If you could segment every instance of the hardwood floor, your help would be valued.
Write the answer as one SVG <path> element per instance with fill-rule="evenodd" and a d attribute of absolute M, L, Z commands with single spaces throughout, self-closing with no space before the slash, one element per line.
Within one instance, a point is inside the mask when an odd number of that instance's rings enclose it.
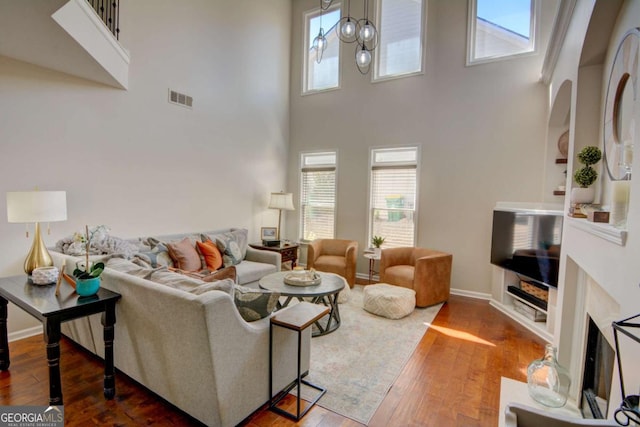
<path fill-rule="evenodd" d="M 369 426 L 497 426 L 498 417 L 500 376 L 504 376 L 518 380 L 526 380 L 526 367 L 531 360 L 541 357 L 544 345 L 542 340 L 506 316 L 489 306 L 488 302 L 453 295 L 442 309 L 370 422 Z M 196 421 L 119 372 L 116 378 L 116 399 L 106 402 L 102 394 L 102 361 L 64 338 L 61 343 L 61 367 L 66 426 L 101 425 L 125 426 L 134 425 L 200 425 Z M 9 371 L 0 373 L 0 405 L 43 405 L 48 403 L 48 371 L 42 335 L 10 343 L 11 366 Z M 361 426 L 355 422 L 316 405 L 300 422 L 294 423 L 263 408 L 246 420 L 244 424 L 251 427 L 274 426 Z M 287 398 L 285 402 L 292 410 L 295 399 Z"/>

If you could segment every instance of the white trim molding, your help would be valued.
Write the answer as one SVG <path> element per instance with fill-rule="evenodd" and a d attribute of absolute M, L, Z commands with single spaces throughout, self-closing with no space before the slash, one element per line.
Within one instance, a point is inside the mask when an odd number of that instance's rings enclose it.
<path fill-rule="evenodd" d="M 36 326 L 12 332 L 8 334 L 8 341 L 11 342 L 19 340 L 33 336 L 44 333 L 41 325 Z"/>
<path fill-rule="evenodd" d="M 542 67 L 540 81 L 548 85 L 550 82 L 558 60 L 562 46 L 564 42 L 577 0 L 561 0 L 558 9 L 545 55 Z"/>
<path fill-rule="evenodd" d="M 466 297 L 485 300 L 491 300 L 492 297 L 490 293 L 479 292 L 466 290 L 462 289 L 452 288 L 450 290 L 450 294 Z"/>

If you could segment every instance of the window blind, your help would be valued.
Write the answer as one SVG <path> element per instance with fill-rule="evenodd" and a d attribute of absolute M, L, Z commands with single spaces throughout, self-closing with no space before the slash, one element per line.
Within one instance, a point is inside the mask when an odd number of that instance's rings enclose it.
<path fill-rule="evenodd" d="M 379 25 L 380 39 L 379 46 L 376 51 L 377 59 L 376 63 L 375 78 L 382 78 L 390 76 L 420 72 L 422 68 L 422 20 L 423 0 L 380 0 L 379 5 Z"/>
<path fill-rule="evenodd" d="M 330 168 L 308 168 L 302 169 L 301 183 L 302 188 L 301 193 L 301 222 L 302 238 L 305 240 L 313 240 L 319 238 L 334 238 L 335 206 L 335 190 L 336 184 L 335 175 L 335 167 Z"/>
<path fill-rule="evenodd" d="M 373 167 L 371 173 L 371 236 L 380 236 L 385 237 L 385 247 L 414 246 L 415 227 L 416 185 L 417 170 L 415 165 L 405 166 L 386 167 L 382 166 Z"/>

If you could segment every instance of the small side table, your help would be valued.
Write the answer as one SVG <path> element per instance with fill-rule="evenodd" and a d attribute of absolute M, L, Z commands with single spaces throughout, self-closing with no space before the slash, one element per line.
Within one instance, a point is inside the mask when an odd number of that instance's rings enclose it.
<path fill-rule="evenodd" d="M 382 257 L 378 254 L 374 253 L 365 253 L 363 256 L 369 260 L 369 276 L 368 280 L 370 285 L 372 283 L 374 274 L 375 274 L 379 273 L 375 271 L 375 261 L 379 261 Z"/>
<path fill-rule="evenodd" d="M 329 313 L 329 308 L 324 306 L 306 302 L 302 302 L 273 315 L 270 320 L 269 361 L 269 383 L 270 403 L 269 408 L 273 411 L 296 421 L 300 420 L 317 402 L 326 392 L 326 389 L 302 379 L 301 366 L 301 352 L 302 332 L 314 323 Z M 298 332 L 297 353 L 297 378 L 282 390 L 274 399 L 272 394 L 273 390 L 273 326 L 277 326 Z M 296 414 L 293 414 L 278 407 L 277 404 L 297 385 Z M 317 396 L 301 413 L 301 387 L 302 383 L 319 391 Z"/>
<path fill-rule="evenodd" d="M 248 245 L 255 249 L 271 251 L 280 253 L 282 264 L 288 261 L 292 261 L 292 268 L 296 266 L 297 262 L 298 253 L 298 249 L 299 245 L 294 243 L 285 244 L 281 244 L 277 246 L 265 246 L 261 243 L 252 243 Z"/>
<path fill-rule="evenodd" d="M 73 288 L 65 283 L 61 284 L 59 297 L 55 295 L 55 285 L 40 286 L 29 283 L 26 275 L 0 278 L 0 370 L 5 371 L 9 369 L 10 362 L 7 329 L 7 305 L 10 301 L 43 323 L 44 340 L 46 344 L 47 358 L 49 370 L 50 405 L 63 405 L 63 401 L 60 374 L 60 351 L 61 323 L 70 320 L 87 316 L 98 313 L 102 313 L 102 323 L 104 327 L 104 351 L 105 355 L 104 392 L 105 399 L 112 399 L 115 395 L 115 383 L 113 353 L 114 331 L 116 319 L 115 312 L 116 302 L 121 298 L 120 294 L 101 288 L 96 295 L 88 297 L 80 297 L 75 293 Z"/>

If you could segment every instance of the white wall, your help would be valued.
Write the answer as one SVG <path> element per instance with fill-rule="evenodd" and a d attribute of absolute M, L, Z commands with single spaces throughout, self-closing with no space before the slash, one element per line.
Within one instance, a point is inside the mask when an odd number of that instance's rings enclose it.
<path fill-rule="evenodd" d="M 51 236 L 44 236 L 48 245 L 88 224 L 107 224 L 114 235 L 127 237 L 238 226 L 248 228 L 253 239 L 259 238 L 259 227 L 277 223 L 277 212 L 266 210 L 269 192 L 281 190 L 285 181 L 289 134 L 289 77 L 291 0 L 254 1 L 248 0 L 208 0 L 168 1 L 139 0 L 122 3 L 120 43 L 131 52 L 130 90 L 122 91 L 0 56 L 0 211 L 6 212 L 4 192 L 34 189 L 67 191 L 68 221 L 54 224 Z M 21 224 L 9 224 L 0 220 L 0 277 L 22 273 L 22 263 L 30 246 Z M 168 87 L 194 97 L 193 111 L 167 103 Z M 38 324 L 12 306 L 9 323 L 10 333 Z"/>
<path fill-rule="evenodd" d="M 640 186 L 635 178 L 632 182 L 627 229 L 628 234 L 625 246 L 612 243 L 568 223 L 563 232 L 563 258 L 560 271 L 559 304 L 562 308 L 562 320 L 556 324 L 555 339 L 560 348 L 561 363 L 573 368 L 582 363 L 584 337 L 578 335 L 583 332 L 579 327 L 580 320 L 573 319 L 583 313 L 574 308 L 585 293 L 584 281 L 577 280 L 576 276 L 585 275 L 602 287 L 619 306 L 619 311 L 607 313 L 617 321 L 638 314 L 640 297 L 640 265 L 638 259 L 640 252 Z M 582 49 L 588 49 L 585 40 L 589 40 L 587 30 L 596 2 L 592 1 L 578 2 L 558 63 L 552 78 L 552 103 L 560 85 L 566 80 L 578 81 L 572 99 L 572 108 L 580 107 L 581 100 L 590 100 L 595 106 L 591 105 L 571 123 L 572 134 L 576 134 L 576 141 L 571 137 L 569 153 L 575 153 L 582 145 L 597 144 L 602 148 L 602 117 L 605 93 L 611 68 L 617 47 L 625 32 L 634 27 L 640 27 L 640 3 L 636 0 L 627 0 L 623 4 L 614 27 L 610 34 L 606 57 L 602 66 L 592 65 L 579 69 L 579 62 Z M 621 338 L 621 352 L 624 369 L 626 390 L 628 394 L 637 394 L 640 380 L 640 369 L 637 361 L 640 354 L 640 346 L 629 339 Z M 616 366 L 612 388 L 612 395 L 609 414 L 619 405 L 621 399 Z M 636 100 L 635 121 L 635 135 L 640 135 L 640 100 Z M 633 162 L 634 171 L 640 169 L 640 158 L 636 155 Z M 598 181 L 607 180 L 606 173 L 602 173 Z M 606 185 L 600 185 L 601 190 L 606 191 Z M 602 200 L 607 200 L 607 195 L 602 193 Z M 580 378 L 574 378 L 574 382 L 580 383 Z"/>
<path fill-rule="evenodd" d="M 467 23 L 467 1 L 428 1 L 425 70 L 423 75 L 372 84 L 369 76 L 360 76 L 353 63 L 354 45 L 342 45 L 342 82 L 339 90 L 301 97 L 303 12 L 318 6 L 315 0 L 300 0 L 293 3 L 293 28 L 291 78 L 291 148 L 289 160 L 288 190 L 299 193 L 298 172 L 300 151 L 316 149 L 338 149 L 338 178 L 337 237 L 357 239 L 361 249 L 367 247 L 368 157 L 370 147 L 416 144 L 421 147 L 421 166 L 419 180 L 418 246 L 436 248 L 454 254 L 452 288 L 488 294 L 492 285 L 489 258 L 492 209 L 497 201 L 543 201 L 547 105 L 547 90 L 539 81 L 542 62 L 557 2 L 543 1 L 538 54 L 469 67 L 465 66 Z M 299 236 L 297 212 L 287 214 L 289 235 Z M 368 264 L 362 256 L 358 260 L 358 271 L 365 274 Z M 362 11 L 360 1 L 352 1 L 351 11 Z"/>

